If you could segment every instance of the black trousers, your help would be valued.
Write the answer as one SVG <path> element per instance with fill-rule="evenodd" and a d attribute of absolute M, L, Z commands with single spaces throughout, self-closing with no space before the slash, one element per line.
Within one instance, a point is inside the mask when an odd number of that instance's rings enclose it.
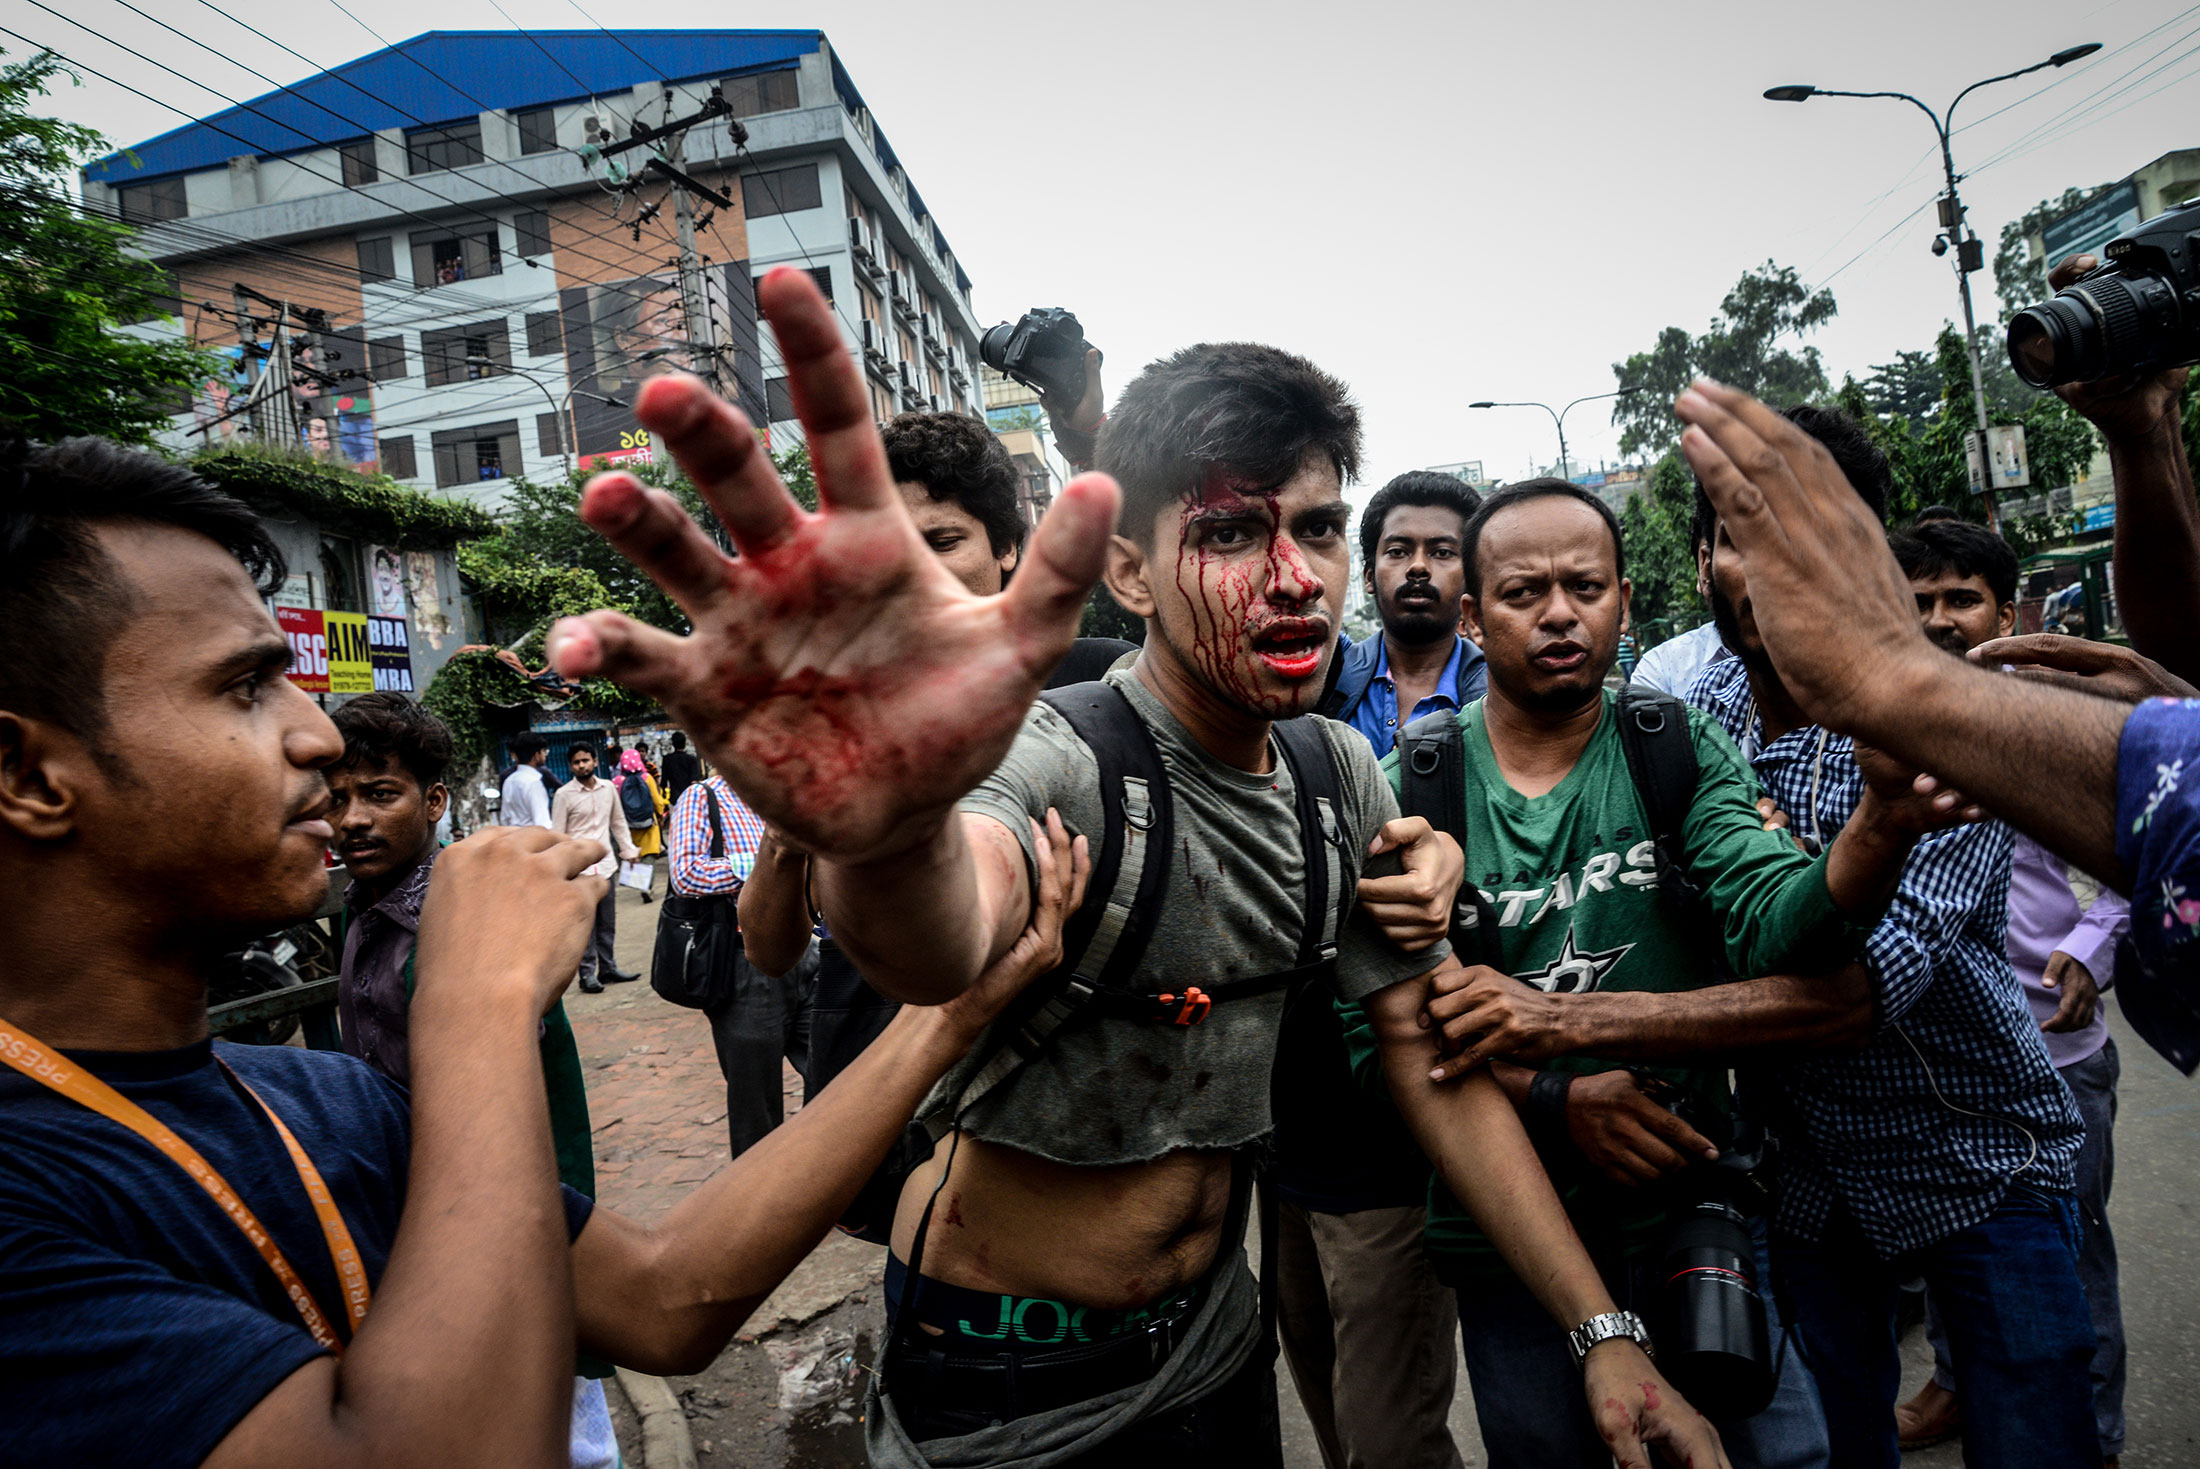
<path fill-rule="evenodd" d="M 799 1074 L 807 1071 L 811 1022 L 811 997 L 817 961 L 814 946 L 788 974 L 776 978 L 762 973 L 741 954 L 736 958 L 732 992 L 725 1002 L 706 1011 L 727 1093 L 727 1124 L 732 1155 L 738 1157 L 784 1120 L 783 1059 L 792 1062 Z"/>

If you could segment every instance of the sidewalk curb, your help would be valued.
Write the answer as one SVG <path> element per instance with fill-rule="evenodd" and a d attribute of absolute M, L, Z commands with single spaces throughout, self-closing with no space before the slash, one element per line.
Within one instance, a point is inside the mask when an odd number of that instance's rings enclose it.
<path fill-rule="evenodd" d="M 642 1469 L 697 1469 L 697 1459 L 685 1412 L 666 1380 L 619 1368 L 615 1376 L 639 1419 L 642 1435 Z"/>

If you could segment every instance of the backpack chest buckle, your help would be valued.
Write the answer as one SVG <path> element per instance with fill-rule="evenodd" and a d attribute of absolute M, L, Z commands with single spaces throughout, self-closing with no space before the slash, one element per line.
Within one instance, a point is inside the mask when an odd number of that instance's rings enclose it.
<path fill-rule="evenodd" d="M 1171 1024 L 1188 1027 L 1202 1023 L 1211 1011 L 1213 1003 L 1212 998 L 1196 986 L 1190 986 L 1181 994 L 1166 991 L 1156 996 L 1157 1018 Z"/>

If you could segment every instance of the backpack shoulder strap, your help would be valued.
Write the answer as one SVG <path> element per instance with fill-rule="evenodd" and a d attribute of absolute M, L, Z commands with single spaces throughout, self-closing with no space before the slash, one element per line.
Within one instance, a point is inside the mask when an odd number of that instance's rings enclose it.
<path fill-rule="evenodd" d="M 1409 722 L 1399 740 L 1400 802 L 1403 815 L 1422 817 L 1466 847 L 1466 777 L 1462 710 L 1436 709 Z M 1487 962 L 1483 935 L 1495 933 L 1495 916 L 1470 873 L 1460 886 L 1455 902 L 1450 935 L 1455 954 L 1462 963 L 1474 962 L 1479 954 Z"/>
<path fill-rule="evenodd" d="M 706 799 L 712 835 L 710 855 L 713 859 L 723 860 L 727 855 L 720 805 L 714 792 L 706 782 L 703 786 L 703 792 Z"/>
<path fill-rule="evenodd" d="M 1351 898 L 1343 886 L 1352 869 L 1342 853 L 1342 794 L 1330 739 L 1318 719 L 1303 716 L 1275 723 L 1272 727 L 1284 759 L 1291 772 L 1305 860 L 1305 894 L 1301 944 L 1295 967 L 1301 969 L 1335 960 L 1339 921 Z"/>
<path fill-rule="evenodd" d="M 1630 775 L 1649 820 L 1659 887 L 1670 890 L 1687 880 L 1681 857 L 1681 831 L 1694 798 L 1699 774 L 1686 705 L 1672 695 L 1630 682 L 1618 693 L 1616 709 L 1620 737 Z"/>

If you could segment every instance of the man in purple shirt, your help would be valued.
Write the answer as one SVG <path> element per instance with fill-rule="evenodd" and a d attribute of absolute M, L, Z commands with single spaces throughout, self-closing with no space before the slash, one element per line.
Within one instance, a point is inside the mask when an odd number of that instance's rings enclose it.
<path fill-rule="evenodd" d="M 2125 1352 L 2115 1248 L 2106 1213 L 2113 1169 L 2112 1136 L 2120 1064 L 2098 996 L 2112 982 L 2116 945 L 2131 923 L 2125 899 L 2086 876 L 2021 833 L 2015 841 L 2009 897 L 2008 954 L 2052 1061 L 2077 1103 L 2085 1131 L 2076 1164 L 2076 1190 L 2083 1223 L 2078 1262 L 2097 1342 L 2090 1368 L 2097 1430 L 2105 1463 L 2115 1465 L 2124 1437 Z M 2005 539 L 1983 526 L 1952 519 L 1919 524 L 1891 539 L 1929 639 L 1957 656 L 2014 630 L 2019 564 Z M 1933 1378 L 1896 1411 L 1900 1441 L 1906 1449 L 1940 1442 L 1960 1432 L 1960 1414 L 1947 1342 L 1936 1315 L 1931 1322 L 1936 1361 Z"/>

